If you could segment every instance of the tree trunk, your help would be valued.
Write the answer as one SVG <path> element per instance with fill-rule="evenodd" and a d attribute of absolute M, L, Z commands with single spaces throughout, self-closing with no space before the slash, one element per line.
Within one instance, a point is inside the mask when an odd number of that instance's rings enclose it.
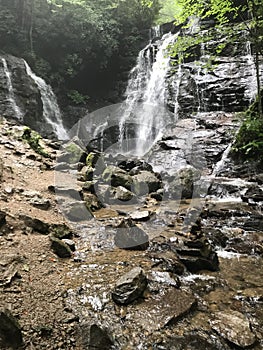
<path fill-rule="evenodd" d="M 259 54 L 258 49 L 256 46 L 255 61 L 256 71 L 257 87 L 258 105 L 258 109 L 259 117 L 262 118 L 263 118 L 262 103 L 261 89 L 260 78 L 259 60 Z"/>

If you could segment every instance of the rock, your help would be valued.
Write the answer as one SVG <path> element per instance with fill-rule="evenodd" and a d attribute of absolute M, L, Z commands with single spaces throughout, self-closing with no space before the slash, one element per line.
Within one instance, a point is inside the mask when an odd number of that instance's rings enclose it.
<path fill-rule="evenodd" d="M 60 184 L 55 186 L 55 191 L 57 195 L 59 195 L 72 198 L 75 199 L 80 199 L 81 197 L 81 188 L 78 186 L 71 185 L 65 184 Z"/>
<path fill-rule="evenodd" d="M 30 204 L 35 207 L 43 210 L 48 210 L 50 207 L 50 201 L 48 199 L 42 198 L 35 196 L 37 197 L 35 197 L 30 200 Z"/>
<path fill-rule="evenodd" d="M 19 219 L 23 221 L 24 221 L 25 225 L 40 233 L 44 234 L 48 234 L 49 232 L 49 224 L 42 221 L 42 220 L 25 215 L 19 215 Z"/>
<path fill-rule="evenodd" d="M 250 324 L 246 317 L 241 313 L 237 311 L 229 310 L 230 311 L 219 312 L 215 314 L 215 319 L 212 321 L 210 321 L 213 331 L 214 330 L 224 338 L 228 340 L 231 343 L 242 348 L 251 347 L 256 341 L 256 337 L 252 332 L 250 328 Z"/>
<path fill-rule="evenodd" d="M 130 191 L 124 187 L 122 186 L 118 186 L 116 189 L 115 193 L 114 198 L 119 200 L 122 201 L 126 202 L 127 201 L 132 201 L 130 200 L 135 199 L 135 195 Z"/>
<path fill-rule="evenodd" d="M 72 202 L 69 202 L 63 203 L 63 211 L 66 216 L 69 220 L 78 222 L 79 221 L 90 220 L 93 216 L 89 210 L 88 209 L 85 202 L 83 201 L 76 201 Z"/>
<path fill-rule="evenodd" d="M 241 195 L 242 200 L 248 203 L 252 202 L 250 201 L 257 202 L 263 201 L 263 191 L 260 187 L 256 186 L 251 186 L 245 193 L 242 197 Z"/>
<path fill-rule="evenodd" d="M 65 224 L 51 224 L 50 227 L 50 231 L 51 235 L 55 237 L 55 238 L 62 239 L 68 239 L 72 238 L 73 234 L 73 232 L 70 228 L 70 227 Z"/>
<path fill-rule="evenodd" d="M 71 257 L 72 253 L 72 252 L 69 246 L 61 240 L 51 236 L 50 238 L 51 242 L 51 247 L 55 254 L 61 258 L 67 258 Z"/>
<path fill-rule="evenodd" d="M 98 198 L 94 194 L 90 193 L 84 193 L 83 196 L 83 198 L 87 207 L 89 211 L 93 211 L 98 210 L 104 207 L 103 206 L 103 205 Z"/>
<path fill-rule="evenodd" d="M 93 168 L 95 167 L 97 162 L 100 157 L 100 154 L 99 153 L 91 152 L 87 155 L 86 160 L 86 165 L 89 167 Z"/>
<path fill-rule="evenodd" d="M 176 198 L 191 199 L 194 193 L 194 187 L 195 183 L 200 177 L 200 173 L 198 170 L 191 166 L 187 166 L 182 168 L 178 171 L 176 176 L 174 180 L 170 183 L 169 184 L 169 193 L 172 198 Z"/>
<path fill-rule="evenodd" d="M 81 343 L 83 349 L 90 350 L 110 350 L 113 344 L 113 340 L 111 336 L 109 335 L 108 330 L 96 324 L 81 324 L 80 327 L 82 341 Z"/>
<path fill-rule="evenodd" d="M 197 303 L 195 297 L 191 294 L 179 289 L 172 287 L 162 293 L 153 296 L 145 301 L 144 304 L 140 305 L 140 309 L 136 310 L 136 315 L 138 324 L 150 332 L 163 328 L 170 323 L 174 322 L 184 316 L 191 311 L 195 307 Z"/>
<path fill-rule="evenodd" d="M 145 195 L 150 193 L 155 192 L 162 187 L 161 181 L 157 178 L 155 174 L 149 171 L 140 171 L 138 174 L 133 176 L 134 185 L 134 189 L 133 192 L 134 192 L 138 195 Z"/>
<path fill-rule="evenodd" d="M 0 211 L 0 228 L 4 225 L 6 224 L 6 213 L 2 211 Z"/>
<path fill-rule="evenodd" d="M 113 344 L 113 342 L 108 333 L 105 329 L 103 329 L 95 324 L 93 324 L 92 326 L 91 324 L 90 331 L 89 350 L 95 350 L 93 349 L 104 350 L 109 350 Z"/>
<path fill-rule="evenodd" d="M 226 344 L 222 344 L 222 342 L 213 335 L 203 331 L 199 330 L 200 331 L 185 332 L 183 336 L 174 336 L 168 339 L 164 342 L 159 345 L 156 350 L 212 350 L 231 350 Z"/>
<path fill-rule="evenodd" d="M 244 226 L 243 224 L 243 229 L 247 231 L 263 231 L 263 215 L 257 214 L 253 214 L 255 215 L 251 215 L 251 217 L 245 221 Z"/>
<path fill-rule="evenodd" d="M 216 252 L 212 252 L 207 258 L 199 256 L 192 256 L 188 255 L 188 256 L 181 255 L 179 254 L 180 261 L 183 263 L 190 272 L 195 273 L 201 270 L 205 270 L 216 271 L 219 269 L 219 261 Z M 193 253 L 198 253 L 196 252 L 195 252 Z"/>
<path fill-rule="evenodd" d="M 114 238 L 115 245 L 119 248 L 131 250 L 144 250 L 148 248 L 149 244 L 149 238 L 147 234 L 141 229 L 135 225 L 135 226 L 124 228 L 118 228 Z"/>
<path fill-rule="evenodd" d="M 141 297 L 147 285 L 147 279 L 142 269 L 137 267 L 127 273 L 118 280 L 114 289 L 112 293 L 112 297 L 114 301 L 118 304 L 128 304 Z"/>
<path fill-rule="evenodd" d="M 102 175 L 102 179 L 106 182 L 110 184 L 114 187 L 122 186 L 129 190 L 130 190 L 133 182 L 132 177 L 123 170 L 118 167 L 114 166 L 107 166 Z"/>
<path fill-rule="evenodd" d="M 154 260 L 154 266 L 157 266 L 163 270 L 174 273 L 180 275 L 184 273 L 185 269 L 184 265 L 182 263 L 178 257 L 174 252 L 167 250 L 168 251 L 152 252 L 148 255 Z"/>
<path fill-rule="evenodd" d="M 92 181 L 93 179 L 94 172 L 94 168 L 93 168 L 89 166 L 84 166 L 81 170 L 79 175 L 78 180 L 83 181 Z"/>
<path fill-rule="evenodd" d="M 150 212 L 146 210 L 141 211 L 137 210 L 137 211 L 131 213 L 130 216 L 132 220 L 139 221 L 146 221 L 150 219 Z"/>
<path fill-rule="evenodd" d="M 73 253 L 76 249 L 75 242 L 73 240 L 67 239 L 62 239 L 62 242 L 66 244 L 70 249 Z"/>
<path fill-rule="evenodd" d="M 23 342 L 21 330 L 21 328 L 18 322 L 14 317 L 9 310 L 5 309 L 0 309 L 0 336 L 6 344 L 7 345 L 12 347 L 13 348 L 17 348 L 21 346 L 22 346 Z"/>

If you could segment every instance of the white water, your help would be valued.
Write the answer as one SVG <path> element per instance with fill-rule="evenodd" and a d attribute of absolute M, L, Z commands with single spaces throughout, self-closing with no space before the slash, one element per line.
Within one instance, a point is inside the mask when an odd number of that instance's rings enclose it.
<path fill-rule="evenodd" d="M 52 90 L 51 86 L 47 84 L 43 79 L 39 77 L 33 72 L 25 60 L 24 62 L 27 74 L 34 80 L 38 88 L 40 93 L 43 106 L 43 116 L 45 120 L 52 128 L 58 139 L 63 140 L 67 140 L 69 137 L 67 131 L 63 125 L 61 113 L 58 105 L 56 97 Z"/>
<path fill-rule="evenodd" d="M 155 53 L 156 49 L 155 45 L 151 44 L 147 45 L 139 54 L 136 65 L 131 72 L 130 77 L 126 91 L 126 99 L 123 105 L 123 114 L 119 124 L 120 132 L 120 142 L 123 153 L 130 152 L 139 156 L 144 155 L 151 147 L 160 136 L 165 123 L 165 100 L 166 96 L 165 89 L 165 81 L 166 75 L 170 67 L 170 58 L 167 53 L 167 49 L 171 43 L 175 40 L 175 35 L 169 33 L 164 35 L 160 41 L 157 53 Z M 132 121 L 135 122 L 136 126 L 134 142 L 132 149 L 127 136 L 127 129 L 125 124 Z"/>
<path fill-rule="evenodd" d="M 7 82 L 8 94 L 8 99 L 17 119 L 21 121 L 23 120 L 23 114 L 18 105 L 16 104 L 14 91 L 13 89 L 11 72 L 9 70 L 7 64 L 6 59 L 2 58 L 3 67 Z"/>

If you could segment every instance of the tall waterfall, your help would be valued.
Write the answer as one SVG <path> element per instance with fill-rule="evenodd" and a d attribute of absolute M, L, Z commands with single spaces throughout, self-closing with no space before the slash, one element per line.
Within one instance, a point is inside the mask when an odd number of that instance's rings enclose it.
<path fill-rule="evenodd" d="M 25 60 L 24 62 L 27 74 L 34 80 L 38 88 L 40 93 L 43 106 L 43 116 L 45 120 L 52 128 L 54 132 L 60 140 L 65 140 L 69 138 L 66 130 L 63 125 L 61 113 L 58 105 L 56 97 L 52 90 L 51 86 L 47 84 L 43 79 L 39 77 L 33 72 Z"/>
<path fill-rule="evenodd" d="M 167 49 L 174 40 L 176 36 L 169 33 L 164 35 L 157 45 L 150 43 L 139 53 L 136 66 L 132 69 L 125 95 L 126 99 L 122 107 L 123 113 L 119 123 L 120 135 L 120 142 L 123 153 L 130 152 L 139 156 L 145 154 L 160 136 L 165 123 L 166 113 L 165 106 L 166 92 L 166 84 L 165 79 L 170 66 L 170 58 L 167 53 Z M 133 142 L 130 142 L 128 135 L 128 129 L 127 124 L 132 122 L 136 124 Z"/>
<path fill-rule="evenodd" d="M 12 79 L 10 70 L 8 68 L 7 62 L 5 58 L 0 59 L 2 60 L 4 71 L 6 78 L 8 93 L 8 99 L 10 103 L 12 109 L 14 113 L 16 118 L 21 121 L 23 120 L 23 114 L 16 102 L 14 90 L 13 91 Z"/>

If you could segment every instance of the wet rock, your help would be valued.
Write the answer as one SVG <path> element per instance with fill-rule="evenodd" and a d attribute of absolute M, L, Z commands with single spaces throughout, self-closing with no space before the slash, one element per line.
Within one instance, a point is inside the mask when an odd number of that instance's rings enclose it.
<path fill-rule="evenodd" d="M 130 216 L 132 220 L 139 221 L 146 221 L 150 219 L 150 212 L 146 210 L 142 210 L 142 211 L 137 210 L 137 211 L 131 213 Z"/>
<path fill-rule="evenodd" d="M 21 346 L 23 343 L 21 328 L 18 322 L 14 317 L 9 310 L 4 309 L 0 309 L 0 336 L 3 340 L 5 344 L 5 345 L 10 346 L 13 348 L 17 348 Z"/>
<path fill-rule="evenodd" d="M 158 268 L 160 268 L 165 271 L 172 272 L 172 273 L 180 275 L 184 273 L 185 269 L 184 265 L 183 265 L 178 257 L 174 252 L 168 250 L 166 251 L 161 251 L 157 253 L 153 252 L 152 252 L 148 255 L 153 259 L 154 263 L 153 267 L 154 266 L 158 266 Z"/>
<path fill-rule="evenodd" d="M 0 211 L 0 228 L 4 225 L 6 224 L 6 213 L 2 211 Z"/>
<path fill-rule="evenodd" d="M 175 336 L 169 339 L 158 346 L 156 350 L 186 350 L 184 349 L 191 350 L 222 350 L 222 349 L 226 350 L 231 349 L 224 342 L 224 344 L 218 339 L 214 335 L 208 334 L 202 331 L 195 331 L 188 333 L 186 333 L 182 336 Z"/>
<path fill-rule="evenodd" d="M 118 167 L 112 165 L 107 167 L 104 171 L 102 175 L 102 179 L 106 182 L 110 184 L 114 187 L 122 186 L 129 190 L 131 189 L 132 183 L 133 182 L 132 177 L 128 174 L 122 169 Z"/>
<path fill-rule="evenodd" d="M 83 349 L 92 350 L 109 350 L 111 349 L 113 344 L 113 340 L 106 329 L 96 324 L 82 324 L 80 327 L 82 341 L 82 345 Z"/>
<path fill-rule="evenodd" d="M 135 195 L 130 191 L 124 187 L 122 186 L 118 186 L 116 189 L 115 193 L 114 198 L 123 201 L 132 201 L 130 200 L 135 199 Z"/>
<path fill-rule="evenodd" d="M 19 215 L 19 219 L 23 221 L 24 221 L 25 225 L 40 233 L 44 234 L 48 234 L 49 232 L 49 224 L 42 221 L 42 220 L 25 215 Z"/>
<path fill-rule="evenodd" d="M 248 203 L 252 202 L 250 201 L 257 202 L 263 201 L 263 190 L 257 186 L 251 186 L 245 193 L 242 197 L 241 195 L 242 200 Z"/>
<path fill-rule="evenodd" d="M 133 191 L 138 195 L 145 195 L 151 193 L 151 192 L 155 192 L 162 187 L 161 181 L 160 181 L 154 173 L 147 171 L 140 171 L 138 174 L 133 176 L 134 183 L 134 187 Z"/>
<path fill-rule="evenodd" d="M 142 269 L 137 267 L 127 273 L 118 280 L 114 289 L 112 293 L 112 297 L 114 301 L 118 304 L 128 304 L 141 297 L 147 285 L 147 279 Z"/>
<path fill-rule="evenodd" d="M 77 201 L 73 202 L 69 202 L 63 203 L 63 211 L 69 220 L 79 222 L 77 221 L 82 221 L 91 219 L 93 216 L 89 210 L 87 209 L 86 204 L 84 201 Z"/>
<path fill-rule="evenodd" d="M 251 215 L 251 217 L 245 221 L 244 226 L 243 224 L 243 229 L 249 231 L 263 231 L 263 215 L 257 214 L 253 215 Z"/>
<path fill-rule="evenodd" d="M 179 255 L 180 259 L 180 260 L 186 267 L 190 272 L 195 273 L 201 270 L 205 270 L 216 271 L 219 269 L 219 261 L 216 252 L 212 252 L 208 257 L 194 256 L 187 256 Z M 196 252 L 192 251 L 191 253 L 195 254 Z"/>
<path fill-rule="evenodd" d="M 115 245 L 119 248 L 131 250 L 145 250 L 148 248 L 149 244 L 149 238 L 147 234 L 141 229 L 138 226 L 134 225 L 135 226 L 127 227 L 120 227 L 118 228 L 114 238 Z"/>
<path fill-rule="evenodd" d="M 174 180 L 168 184 L 169 188 L 169 195 L 173 198 L 178 198 L 189 199 L 193 197 L 194 193 L 194 186 L 197 180 L 199 180 L 200 176 L 200 172 L 196 169 L 193 167 L 189 165 L 189 166 L 184 167 L 179 170 Z"/>
<path fill-rule="evenodd" d="M 143 305 L 140 305 L 140 309 L 136 310 L 137 322 L 142 326 L 149 331 L 152 331 L 160 329 L 171 323 L 175 322 L 182 317 L 188 314 L 196 305 L 196 301 L 195 297 L 191 294 L 179 289 L 175 288 L 170 288 L 163 293 L 155 295 L 147 300 Z"/>
<path fill-rule="evenodd" d="M 67 258 L 71 257 L 72 253 L 72 252 L 70 248 L 66 243 L 61 240 L 51 236 L 50 238 L 51 242 L 51 247 L 55 254 L 61 258 Z"/>
<path fill-rule="evenodd" d="M 228 340 L 231 343 L 242 348 L 245 348 L 253 345 L 256 341 L 256 337 L 252 332 L 250 328 L 250 324 L 244 315 L 237 311 L 230 310 L 223 312 L 219 312 L 215 315 L 215 319 L 212 321 L 210 321 L 213 330 L 214 330 L 224 338 Z"/>

